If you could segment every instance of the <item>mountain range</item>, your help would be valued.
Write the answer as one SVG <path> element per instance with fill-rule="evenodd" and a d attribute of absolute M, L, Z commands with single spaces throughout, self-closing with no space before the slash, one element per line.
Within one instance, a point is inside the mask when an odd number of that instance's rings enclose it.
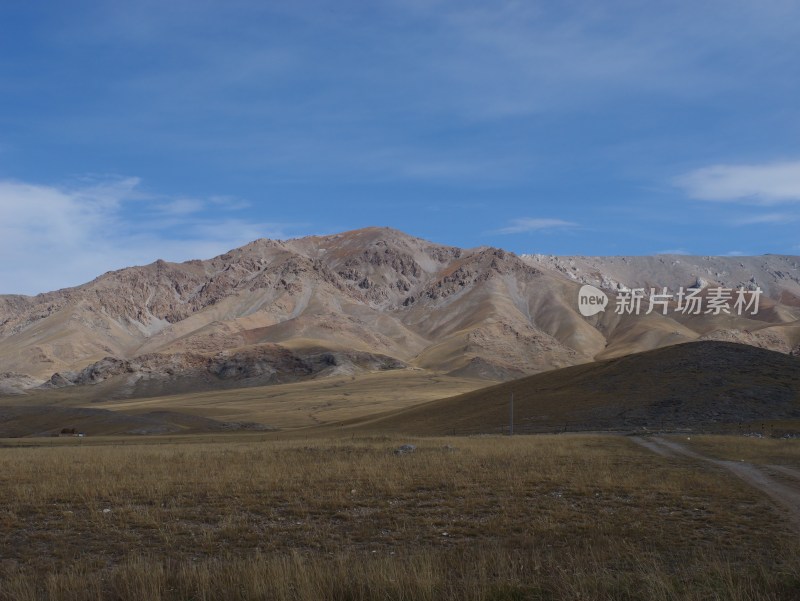
<path fill-rule="evenodd" d="M 0 295 L 0 394 L 15 395 L 41 390 L 103 383 L 114 398 L 260 385 L 393 369 L 416 370 L 497 381 L 698 340 L 739 342 L 788 354 L 800 354 L 800 258 L 795 256 L 709 257 L 666 255 L 640 257 L 562 257 L 536 254 L 519 255 L 491 246 L 466 249 L 432 243 L 388 228 L 368 228 L 339 234 L 280 241 L 261 239 L 209 260 L 172 263 L 162 261 L 107 273 L 84 285 L 34 296 Z M 676 290 L 682 287 L 762 290 L 758 315 L 667 313 L 617 314 L 612 305 L 629 288 Z M 606 311 L 586 318 L 578 310 L 579 290 L 588 283 L 610 297 Z"/>

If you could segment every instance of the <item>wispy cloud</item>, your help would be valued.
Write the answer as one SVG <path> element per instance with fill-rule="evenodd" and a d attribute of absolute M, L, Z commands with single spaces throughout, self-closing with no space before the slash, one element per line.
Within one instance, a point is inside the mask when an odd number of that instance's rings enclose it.
<path fill-rule="evenodd" d="M 740 226 L 770 224 L 789 224 L 797 221 L 800 217 L 798 214 L 774 212 L 760 214 L 750 215 L 734 219 L 730 222 L 734 225 Z"/>
<path fill-rule="evenodd" d="M 179 199 L 170 200 L 157 206 L 156 210 L 165 215 L 178 216 L 184 216 L 194 214 L 200 212 L 206 208 L 207 202 L 199 199 L 187 198 L 177 198 Z"/>
<path fill-rule="evenodd" d="M 673 183 L 685 191 L 689 197 L 700 200 L 727 202 L 738 202 L 765 205 L 772 205 L 781 203 L 800 202 L 800 161 L 785 161 L 768 163 L 745 165 L 719 164 L 694 170 L 675 179 Z"/>
<path fill-rule="evenodd" d="M 691 253 L 687 250 L 680 248 L 675 249 L 669 249 L 657 251 L 653 254 L 658 255 L 690 255 Z"/>
<path fill-rule="evenodd" d="M 410 180 L 496 179 L 525 177 L 537 156 L 525 142 L 511 143 L 520 132 L 518 118 L 532 115 L 561 114 L 614 105 L 637 94 L 698 97 L 741 83 L 739 60 L 735 71 L 712 59 L 735 50 L 754 62 L 785 34 L 777 26 L 791 23 L 796 11 L 776 16 L 763 3 L 755 10 L 744 3 L 708 2 L 701 8 L 684 1 L 642 10 L 623 3 L 536 3 L 505 0 L 489 5 L 481 2 L 398 0 L 368 4 L 317 2 L 292 4 L 244 2 L 146 2 L 98 4 L 87 13 L 66 10 L 54 36 L 64 48 L 102 53 L 111 43 L 125 49 L 123 69 L 113 60 L 101 112 L 89 111 L 79 117 L 49 111 L 41 128 L 48 134 L 101 129 L 128 143 L 140 143 L 143 137 L 159 151 L 209 156 L 237 167 L 289 177 L 391 177 Z M 476 125 L 512 123 L 511 134 L 473 138 Z M 64 87 L 58 79 L 41 77 L 40 85 Z M 709 27 L 723 16 L 728 27 Z M 429 59 L 419 61 L 420 49 Z M 212 121 L 225 126 L 206 127 Z"/>
<path fill-rule="evenodd" d="M 132 265 L 149 263 L 159 258 L 174 261 L 211 257 L 260 237 L 286 238 L 293 225 L 254 222 L 235 212 L 243 204 L 234 200 L 228 210 L 220 205 L 225 199 L 193 199 L 171 198 L 143 192 L 137 178 L 95 178 L 59 186 L 35 184 L 16 181 L 0 181 L 0 276 L 0 293 L 36 293 L 83 283 L 106 271 Z"/>
<path fill-rule="evenodd" d="M 512 220 L 508 226 L 493 231 L 493 233 L 500 234 L 515 234 L 532 232 L 544 230 L 573 228 L 580 227 L 577 223 L 560 219 L 548 218 L 518 218 Z"/>

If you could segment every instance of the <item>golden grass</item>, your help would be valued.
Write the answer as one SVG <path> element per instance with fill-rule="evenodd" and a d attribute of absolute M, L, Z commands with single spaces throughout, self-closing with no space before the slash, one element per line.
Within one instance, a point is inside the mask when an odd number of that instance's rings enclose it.
<path fill-rule="evenodd" d="M 186 440 L 171 445 L 139 440 L 134 444 L 49 445 L 0 449 L 0 599 L 299 599 L 791 599 L 800 586 L 800 544 L 767 500 L 734 478 L 684 462 L 672 463 L 619 437 L 588 436 L 488 437 L 407 440 L 390 438 L 265 440 L 242 438 L 215 443 Z M 419 445 L 415 453 L 397 456 L 392 450 L 404 441 Z"/>
<path fill-rule="evenodd" d="M 416 404 L 470 391 L 489 385 L 490 381 L 440 375 L 425 370 L 407 369 L 360 374 L 352 377 L 333 377 L 294 383 L 248 388 L 189 393 L 139 399 L 112 400 L 115 391 L 102 385 L 62 389 L 32 393 L 24 398 L 24 404 L 54 405 L 114 410 L 135 415 L 153 411 L 172 411 L 188 413 L 223 421 L 252 421 L 279 428 L 301 428 L 359 418 L 381 412 L 406 408 Z M 20 404 L 20 398 L 0 399 L 0 405 Z"/>

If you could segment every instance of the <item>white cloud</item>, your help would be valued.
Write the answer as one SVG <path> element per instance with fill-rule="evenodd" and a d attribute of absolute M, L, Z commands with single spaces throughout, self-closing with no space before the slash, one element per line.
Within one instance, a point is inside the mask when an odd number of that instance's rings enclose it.
<path fill-rule="evenodd" d="M 260 237 L 286 238 L 285 225 L 260 223 L 235 216 L 232 212 L 245 205 L 235 200 L 220 217 L 221 199 L 174 199 L 141 193 L 137 178 L 94 178 L 63 186 L 42 185 L 13 181 L 0 181 L 0 294 L 32 294 L 81 284 L 109 270 L 140 264 L 146 264 L 158 259 L 177 261 L 215 256 Z M 206 217 L 203 210 L 208 207 L 214 207 L 214 218 Z"/>
<path fill-rule="evenodd" d="M 552 229 L 561 229 L 578 227 L 577 223 L 559 219 L 547 218 L 519 218 L 511 220 L 508 226 L 494 231 L 493 233 L 502 234 L 514 234 L 531 232 Z"/>
<path fill-rule="evenodd" d="M 740 165 L 720 164 L 697 169 L 677 178 L 673 181 L 678 187 L 683 188 L 690 197 L 700 200 L 725 202 L 729 201 L 765 205 L 794 202 L 800 202 L 800 161 L 786 161 L 762 164 Z"/>

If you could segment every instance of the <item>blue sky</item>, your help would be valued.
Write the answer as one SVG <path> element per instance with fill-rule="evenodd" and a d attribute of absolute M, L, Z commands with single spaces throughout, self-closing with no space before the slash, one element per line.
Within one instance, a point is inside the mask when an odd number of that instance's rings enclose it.
<path fill-rule="evenodd" d="M 561 254 L 751 254 L 800 252 L 800 4 L 793 1 L 609 2 L 492 2 L 400 0 L 263 2 L 206 0 L 27 2 L 8 0 L 0 6 L 0 293 L 32 293 L 81 283 L 109 269 L 164 259 L 207 258 L 258 237 L 288 237 L 329 233 L 371 225 L 387 225 L 434 241 L 468 247 L 493 244 L 513 251 Z"/>

